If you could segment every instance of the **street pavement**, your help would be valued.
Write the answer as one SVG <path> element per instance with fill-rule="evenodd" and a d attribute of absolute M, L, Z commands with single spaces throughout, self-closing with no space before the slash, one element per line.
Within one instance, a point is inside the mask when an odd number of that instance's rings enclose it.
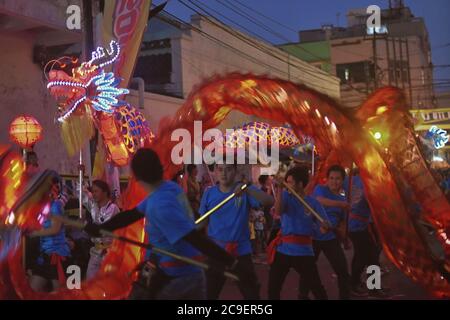
<path fill-rule="evenodd" d="M 401 272 L 381 254 L 380 261 L 383 267 L 389 270 L 386 274 L 382 275 L 381 282 L 382 287 L 388 288 L 388 296 L 382 299 L 397 300 L 423 300 L 432 298 L 423 288 L 413 282 Z M 318 265 L 321 278 L 330 299 L 338 299 L 338 295 L 337 278 L 327 260 L 323 254 L 319 257 Z M 254 260 L 256 272 L 261 285 L 261 295 L 262 299 L 267 299 L 267 293 L 269 266 L 266 262 L 266 255 L 262 253 L 255 256 Z M 298 275 L 292 268 L 285 280 L 281 296 L 281 300 L 296 300 L 298 287 Z M 235 283 L 228 279 L 221 294 L 220 299 L 225 300 L 240 300 L 242 297 Z M 351 263 L 351 258 L 353 254 L 352 250 L 345 251 L 349 268 Z M 381 299 L 376 297 L 353 298 L 354 299 L 362 300 L 367 299 Z"/>

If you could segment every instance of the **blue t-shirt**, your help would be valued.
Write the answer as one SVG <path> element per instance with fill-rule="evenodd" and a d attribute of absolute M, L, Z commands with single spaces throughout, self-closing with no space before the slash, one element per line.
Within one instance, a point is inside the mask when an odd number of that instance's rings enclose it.
<path fill-rule="evenodd" d="M 346 199 L 343 195 L 339 194 L 335 194 L 325 185 L 317 185 L 314 190 L 312 196 L 317 199 L 317 197 L 321 197 L 332 200 L 337 201 L 346 201 Z M 337 227 L 340 221 L 345 218 L 344 212 L 341 208 L 337 207 L 323 206 L 328 217 L 328 219 L 332 227 Z M 336 239 L 336 235 L 334 231 L 329 231 L 325 233 L 320 232 L 319 228 L 315 228 L 314 239 L 321 241 Z"/>
<path fill-rule="evenodd" d="M 352 177 L 351 203 L 351 214 L 349 218 L 349 225 L 348 227 L 350 232 L 364 231 L 368 227 L 368 223 L 371 222 L 371 213 L 370 208 L 365 195 L 364 185 L 360 176 L 357 175 Z M 349 184 L 349 179 L 347 178 L 344 183 L 345 188 L 348 193 Z M 356 219 L 351 215 L 359 216 L 361 219 Z"/>
<path fill-rule="evenodd" d="M 60 230 L 57 234 L 49 236 L 44 236 L 40 237 L 40 244 L 41 252 L 45 253 L 50 255 L 54 253 L 64 257 L 70 256 L 70 249 L 67 241 L 65 235 L 65 229 L 63 223 Z M 45 219 L 42 225 L 44 229 L 49 229 L 52 225 L 51 217 L 63 215 L 63 207 L 61 201 L 51 201 L 50 208 L 48 216 Z"/>
<path fill-rule="evenodd" d="M 305 208 L 296 197 L 284 190 L 282 194 L 281 225 L 281 233 L 283 236 L 292 235 L 300 235 L 313 237 L 314 230 L 319 223 L 311 213 L 305 212 Z M 286 255 L 295 256 L 314 256 L 312 245 L 304 245 L 287 243 L 283 243 L 277 247 L 277 251 Z M 317 213 L 325 219 L 327 219 L 326 213 L 320 203 L 310 196 L 306 196 L 304 199 Z"/>
<path fill-rule="evenodd" d="M 176 254 L 192 258 L 197 258 L 201 257 L 200 253 L 186 241 L 182 240 L 183 237 L 195 229 L 195 224 L 193 219 L 193 215 L 186 196 L 181 188 L 176 183 L 169 181 L 163 181 L 160 186 L 138 205 L 137 209 L 145 214 L 145 230 L 149 239 L 149 243 L 158 248 L 166 250 Z M 184 264 L 175 259 L 162 254 L 154 253 L 154 256 L 162 270 L 169 276 L 183 276 L 196 273 L 201 271 L 199 267 Z M 152 250 L 148 249 L 145 257 L 148 259 L 152 256 Z"/>
<path fill-rule="evenodd" d="M 442 182 L 444 190 L 449 190 L 450 188 L 450 178 L 447 179 Z"/>
<path fill-rule="evenodd" d="M 209 217 L 208 234 L 217 244 L 223 248 L 230 242 L 237 242 L 237 254 L 240 256 L 252 253 L 248 223 L 249 219 L 249 212 L 251 208 L 258 209 L 261 205 L 257 200 L 245 192 L 242 196 L 236 197 L 229 201 L 223 206 L 211 215 Z M 199 211 L 200 215 L 203 215 L 233 193 L 234 188 L 229 192 L 223 193 L 218 186 L 213 186 L 205 191 L 201 200 Z M 250 186 L 251 189 L 258 190 L 255 186 Z"/>

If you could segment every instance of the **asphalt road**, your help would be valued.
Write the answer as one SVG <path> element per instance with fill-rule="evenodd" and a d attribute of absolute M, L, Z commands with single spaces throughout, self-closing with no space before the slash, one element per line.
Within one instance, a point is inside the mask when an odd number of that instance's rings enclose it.
<path fill-rule="evenodd" d="M 381 254 L 380 263 L 390 271 L 382 275 L 381 282 L 382 287 L 387 288 L 388 296 L 382 299 L 401 300 L 414 300 L 433 299 L 423 288 L 416 284 L 402 273 Z M 337 279 L 323 253 L 318 260 L 319 271 L 324 285 L 330 299 L 338 299 Z M 254 259 L 255 267 L 258 278 L 261 284 L 261 297 L 267 300 L 267 291 L 269 268 L 265 261 L 265 254 L 259 254 Z M 298 275 L 292 268 L 285 281 L 281 295 L 281 300 L 296 300 L 298 287 Z M 220 299 L 226 300 L 243 299 L 236 285 L 228 279 L 221 294 Z M 346 252 L 348 266 L 350 266 L 351 258 L 353 254 L 352 249 Z M 362 298 L 353 298 L 358 300 L 365 299 L 381 299 L 378 297 L 366 297 Z"/>

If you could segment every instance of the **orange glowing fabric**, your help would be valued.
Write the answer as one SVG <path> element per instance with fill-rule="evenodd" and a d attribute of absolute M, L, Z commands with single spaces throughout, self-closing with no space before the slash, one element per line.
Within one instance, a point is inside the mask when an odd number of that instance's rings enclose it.
<path fill-rule="evenodd" d="M 329 164 L 355 162 L 358 167 L 366 189 L 375 224 L 380 235 L 384 251 L 389 259 L 410 278 L 423 286 L 436 296 L 450 296 L 450 286 L 444 270 L 450 270 L 448 257 L 450 246 L 447 237 L 450 224 L 450 206 L 429 169 L 413 131 L 412 120 L 400 89 L 384 88 L 377 91 L 353 115 L 332 99 L 306 87 L 287 81 L 252 75 L 231 74 L 211 79 L 193 91 L 184 104 L 172 118 L 162 120 L 153 148 L 158 152 L 165 167 L 165 178 L 171 178 L 180 168 L 171 162 L 171 149 L 177 142 L 171 140 L 171 133 L 178 128 L 185 128 L 193 133 L 195 120 L 203 121 L 203 130 L 218 126 L 232 109 L 281 123 L 289 123 L 296 136 L 306 135 L 313 138 L 319 156 L 317 179 L 324 177 Z M 128 275 L 140 260 L 140 255 L 129 246 L 115 241 L 98 278 L 83 284 L 82 290 L 62 290 L 54 294 L 36 294 L 27 288 L 25 275 L 20 265 L 21 261 L 19 252 L 9 261 L 10 278 L 16 292 L 21 298 L 70 299 L 116 299 L 125 297 L 130 290 L 132 278 Z M 132 207 L 145 196 L 131 181 L 128 207 Z M 142 239 L 144 225 L 140 223 L 120 231 L 128 236 Z M 436 231 L 437 239 L 430 239 L 421 231 L 420 222 L 425 222 Z M 383 139 L 375 140 L 371 134 L 375 131 L 384 132 Z M 285 99 L 280 99 L 280 92 Z"/>

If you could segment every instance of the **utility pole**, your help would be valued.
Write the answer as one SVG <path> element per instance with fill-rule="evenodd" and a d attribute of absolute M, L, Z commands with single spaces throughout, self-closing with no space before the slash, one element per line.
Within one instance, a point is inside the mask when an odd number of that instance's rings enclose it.
<path fill-rule="evenodd" d="M 390 47 L 389 38 L 387 34 L 385 37 L 386 47 L 387 64 L 388 78 L 388 82 L 390 87 L 392 85 L 391 68 L 390 70 L 391 65 L 390 54 Z"/>
<path fill-rule="evenodd" d="M 403 73 L 404 69 L 403 56 L 403 40 L 404 39 L 400 38 L 397 40 L 399 41 L 400 61 L 400 74 L 402 85 L 402 89 L 406 88 L 405 87 L 405 81 Z"/>
<path fill-rule="evenodd" d="M 84 61 L 88 61 L 90 58 L 89 54 L 93 51 L 94 38 L 93 37 L 93 25 L 92 4 L 91 0 L 82 0 L 83 12 L 83 29 L 82 36 L 83 34 L 82 56 Z"/>
<path fill-rule="evenodd" d="M 407 70 L 408 84 L 410 101 L 409 101 L 412 108 L 413 102 L 412 92 L 411 77 L 411 71 L 410 60 L 409 43 L 408 38 L 407 36 L 405 41 L 406 43 L 406 56 L 407 62 L 406 60 L 407 66 Z"/>
<path fill-rule="evenodd" d="M 372 42 L 373 52 L 374 70 L 374 88 L 375 90 L 378 89 L 377 69 L 377 51 L 376 36 L 377 34 L 374 27 Z"/>
<path fill-rule="evenodd" d="M 93 29 L 92 4 L 90 0 L 82 0 L 83 12 L 83 20 L 82 57 L 84 61 L 88 61 L 90 59 L 89 54 L 93 49 Z M 82 219 L 83 217 L 82 203 L 83 195 L 83 183 L 85 167 L 83 164 L 83 149 L 81 146 L 79 156 L 79 182 L 80 186 L 79 195 L 79 218 Z M 86 160 L 89 160 L 88 172 L 90 175 L 91 163 L 91 145 L 96 143 L 91 140 L 87 146 L 87 155 Z"/>
<path fill-rule="evenodd" d="M 393 72 L 395 84 L 396 87 L 398 87 L 397 67 L 397 63 L 396 46 L 396 42 L 395 38 L 392 38 L 393 48 L 394 59 L 393 60 Z"/>

